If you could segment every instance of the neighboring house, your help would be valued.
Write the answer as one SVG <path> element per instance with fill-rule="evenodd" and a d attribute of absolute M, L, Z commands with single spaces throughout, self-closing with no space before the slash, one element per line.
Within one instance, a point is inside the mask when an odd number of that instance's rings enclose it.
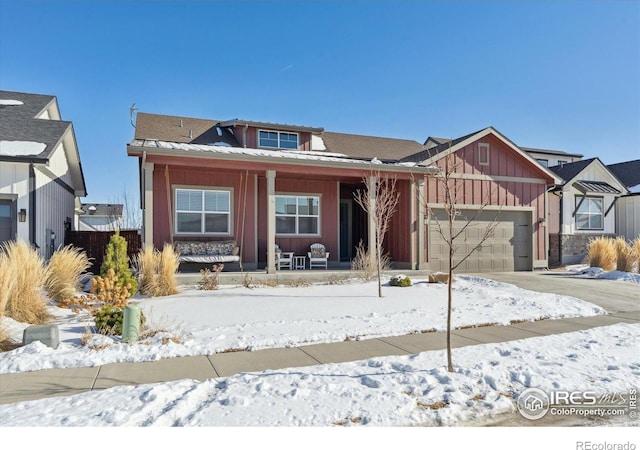
<path fill-rule="evenodd" d="M 17 239 L 28 241 L 38 248 L 41 255 L 47 259 L 57 247 L 64 243 L 65 230 L 73 228 L 75 206 L 80 204 L 79 197 L 86 196 L 86 189 L 72 122 L 61 120 L 58 104 L 55 96 L 4 91 L 0 91 L 0 242 Z"/>
<path fill-rule="evenodd" d="M 138 113 L 135 137 L 127 146 L 128 155 L 139 158 L 140 166 L 144 242 L 160 247 L 167 241 L 235 240 L 239 246 L 244 268 L 267 267 L 268 272 L 275 272 L 275 243 L 284 251 L 305 256 L 313 242 L 323 243 L 330 254 L 329 267 L 347 267 L 360 239 L 372 248 L 371 220 L 353 200 L 354 191 L 364 188 L 363 179 L 370 183 L 379 175 L 396 177 L 400 198 L 384 245 L 396 268 L 444 270 L 444 244 L 434 229 L 434 218 L 427 213 L 426 205 L 437 215 L 444 200 L 432 177 L 449 153 L 464 166 L 458 176 L 467 194 L 460 200 L 470 217 L 488 200 L 489 205 L 484 213 L 478 216 L 466 234 L 467 244 L 477 238 L 477 228 L 493 221 L 498 213 L 498 231 L 461 269 L 466 271 L 525 270 L 547 266 L 546 214 L 548 189 L 561 181 L 491 126 L 453 141 L 441 142 L 431 137 L 424 146 L 417 141 L 327 132 L 321 128 L 240 120 L 221 121 Z"/>
<path fill-rule="evenodd" d="M 633 240 L 640 237 L 640 159 L 631 161 L 608 165 L 607 167 L 628 189 L 629 193 L 618 198 L 616 213 L 617 233 L 629 240 Z"/>
<path fill-rule="evenodd" d="M 78 220 L 77 229 L 80 231 L 111 231 L 120 230 L 123 218 L 123 204 L 95 204 L 83 204 L 77 212 L 76 216 Z"/>
<path fill-rule="evenodd" d="M 555 250 L 551 262 L 558 262 L 562 264 L 575 264 L 583 262 L 586 256 L 589 240 L 598 236 L 616 236 L 616 211 L 619 197 L 628 192 L 626 187 L 597 157 L 549 168 L 564 181 L 552 191 L 550 198 L 550 247 Z"/>
<path fill-rule="evenodd" d="M 564 152 L 565 151 L 544 149 L 525 147 L 519 147 L 525 151 L 540 164 L 545 167 L 550 167 L 558 165 L 561 166 L 565 164 L 575 162 L 581 160 L 584 156 L 581 154 L 576 154 Z"/>

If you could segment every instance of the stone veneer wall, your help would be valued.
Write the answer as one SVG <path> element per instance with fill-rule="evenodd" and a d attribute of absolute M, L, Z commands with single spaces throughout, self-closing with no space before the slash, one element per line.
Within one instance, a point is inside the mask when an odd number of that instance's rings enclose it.
<path fill-rule="evenodd" d="M 562 264 L 579 264 L 584 262 L 587 254 L 589 241 L 594 238 L 601 237 L 616 237 L 616 234 L 575 234 L 573 235 L 562 235 L 561 239 L 562 241 Z M 550 250 L 551 248 L 551 234 L 550 236 Z M 556 242 L 556 248 L 557 246 L 557 240 Z"/>

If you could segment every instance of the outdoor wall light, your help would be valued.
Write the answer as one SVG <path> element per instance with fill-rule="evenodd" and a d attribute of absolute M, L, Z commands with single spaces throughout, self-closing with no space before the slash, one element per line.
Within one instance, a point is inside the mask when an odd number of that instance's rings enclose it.
<path fill-rule="evenodd" d="M 50 237 L 51 241 L 55 241 L 56 237 L 56 236 L 55 232 L 51 231 Z"/>
<path fill-rule="evenodd" d="M 19 222 L 26 222 L 26 209 L 20 209 L 18 213 L 18 216 Z"/>

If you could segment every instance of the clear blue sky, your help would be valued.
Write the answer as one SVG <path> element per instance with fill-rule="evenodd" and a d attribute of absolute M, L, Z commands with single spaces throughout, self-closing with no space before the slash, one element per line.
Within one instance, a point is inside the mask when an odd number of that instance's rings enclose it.
<path fill-rule="evenodd" d="M 74 123 L 89 194 L 85 202 L 115 201 L 125 190 L 138 197 L 137 159 L 126 157 L 126 145 L 134 134 L 129 121 L 129 107 L 134 101 L 139 111 L 217 119 L 239 118 L 323 127 L 331 131 L 423 140 L 430 136 L 458 137 L 491 124 L 519 145 L 563 150 L 601 158 L 605 164 L 640 158 L 640 3 L 628 1 L 586 2 L 380 2 L 172 2 L 168 1 L 118 2 L 0 1 L 0 85 L 1 89 L 57 95 L 63 118 Z"/>

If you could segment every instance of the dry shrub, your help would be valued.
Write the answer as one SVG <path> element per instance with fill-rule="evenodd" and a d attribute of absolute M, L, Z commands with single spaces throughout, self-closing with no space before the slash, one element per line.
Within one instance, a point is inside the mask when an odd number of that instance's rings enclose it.
<path fill-rule="evenodd" d="M 81 276 L 91 265 L 85 252 L 78 248 L 69 245 L 53 253 L 46 267 L 46 273 L 45 288 L 50 298 L 54 300 L 59 301 L 73 297 L 76 292 L 80 288 Z"/>
<path fill-rule="evenodd" d="M 217 290 L 219 286 L 219 282 L 218 277 L 224 266 L 223 264 L 216 264 L 212 266 L 213 271 L 206 268 L 200 271 L 202 278 L 198 283 L 198 289 L 203 290 Z"/>
<path fill-rule="evenodd" d="M 284 283 L 283 284 L 290 287 L 307 287 L 311 286 L 311 284 L 306 278 L 302 277 L 298 277 L 298 278 L 292 280 Z"/>
<path fill-rule="evenodd" d="M 624 272 L 632 272 L 636 259 L 633 247 L 629 246 L 626 241 L 623 237 L 617 237 L 613 242 L 616 254 L 616 270 Z"/>
<path fill-rule="evenodd" d="M 2 244 L 0 251 L 5 259 L 3 263 L 5 267 L 3 278 L 8 276 L 13 278 L 12 288 L 6 291 L 4 295 L 6 304 L 4 310 L 6 315 L 17 321 L 32 324 L 45 324 L 52 318 L 47 309 L 46 299 L 43 293 L 45 277 L 45 269 L 44 264 L 37 251 L 24 241 L 19 241 L 9 241 Z"/>
<path fill-rule="evenodd" d="M 156 251 L 152 245 L 146 244 L 143 249 L 140 250 L 135 260 L 137 267 L 139 286 L 140 292 L 146 295 L 156 291 L 156 279 L 155 275 L 156 271 Z"/>
<path fill-rule="evenodd" d="M 636 261 L 636 272 L 640 273 L 640 237 L 639 237 L 634 240 L 632 244 Z"/>
<path fill-rule="evenodd" d="M 123 308 L 128 304 L 128 300 L 131 296 L 130 289 L 131 285 L 120 286 L 118 277 L 115 273 L 114 269 L 108 269 L 104 277 L 96 276 L 91 281 L 91 293 L 95 295 L 101 303 Z"/>
<path fill-rule="evenodd" d="M 599 267 L 606 271 L 612 271 L 615 267 L 616 253 L 612 239 L 602 237 L 595 238 L 590 241 L 588 249 L 587 258 L 588 262 L 591 267 Z"/>
<path fill-rule="evenodd" d="M 157 295 L 162 296 L 178 294 L 177 282 L 175 276 L 179 266 L 179 256 L 175 251 L 172 245 L 168 244 L 165 244 L 161 253 L 160 252 L 160 257 L 157 286 Z"/>
<path fill-rule="evenodd" d="M 142 293 L 151 297 L 171 295 L 178 293 L 176 277 L 175 276 L 179 266 L 179 256 L 175 251 L 171 244 L 165 244 L 161 253 L 151 245 L 147 244 L 138 254 L 136 261 L 138 270 L 139 284 L 139 288 Z"/>
<path fill-rule="evenodd" d="M 0 319 L 3 317 L 15 282 L 14 268 L 10 263 L 9 259 L 6 253 L 0 248 Z"/>
<path fill-rule="evenodd" d="M 370 257 L 370 253 L 365 249 L 362 239 L 356 248 L 356 254 L 351 263 L 351 268 L 359 278 L 365 281 L 371 281 L 377 277 L 377 270 L 375 262 Z M 383 254 L 381 260 L 381 271 L 389 270 L 391 266 L 391 261 L 388 254 Z"/>

